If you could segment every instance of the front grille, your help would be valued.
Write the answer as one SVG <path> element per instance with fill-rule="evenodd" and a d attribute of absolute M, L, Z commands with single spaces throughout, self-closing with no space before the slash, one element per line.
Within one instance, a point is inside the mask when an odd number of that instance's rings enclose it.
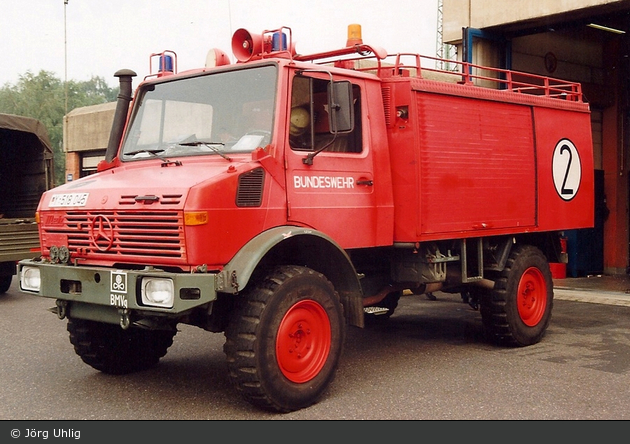
<path fill-rule="evenodd" d="M 183 214 L 177 211 L 161 212 L 143 211 L 139 212 L 123 211 L 67 211 L 61 219 L 59 215 L 49 216 L 52 223 L 48 223 L 45 215 L 42 221 L 42 242 L 45 250 L 51 246 L 66 244 L 73 256 L 113 260 L 129 260 L 135 257 L 185 258 L 185 246 L 183 228 Z"/>

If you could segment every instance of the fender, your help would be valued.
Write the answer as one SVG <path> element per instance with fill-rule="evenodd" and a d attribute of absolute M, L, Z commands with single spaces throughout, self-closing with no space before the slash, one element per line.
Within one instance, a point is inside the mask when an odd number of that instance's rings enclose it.
<path fill-rule="evenodd" d="M 352 325 L 363 327 L 363 310 L 361 285 L 355 268 L 346 252 L 332 238 L 321 232 L 309 228 L 293 226 L 278 226 L 259 234 L 242 247 L 224 268 L 219 279 L 218 290 L 225 293 L 237 294 L 247 286 L 256 268 L 262 265 L 295 264 L 306 266 L 325 275 L 331 282 L 338 293 L 344 308 L 347 321 Z"/>

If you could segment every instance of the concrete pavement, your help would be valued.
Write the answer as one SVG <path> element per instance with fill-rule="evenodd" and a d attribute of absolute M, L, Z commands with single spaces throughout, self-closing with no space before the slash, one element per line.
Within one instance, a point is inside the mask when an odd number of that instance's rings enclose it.
<path fill-rule="evenodd" d="M 630 275 L 591 275 L 589 276 L 576 278 L 554 279 L 554 299 L 614 305 L 630 306 Z"/>

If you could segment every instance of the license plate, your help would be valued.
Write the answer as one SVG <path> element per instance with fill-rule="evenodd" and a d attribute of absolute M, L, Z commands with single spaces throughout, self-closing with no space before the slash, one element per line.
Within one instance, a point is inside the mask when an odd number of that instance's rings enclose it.
<path fill-rule="evenodd" d="M 48 207 L 81 207 L 86 205 L 89 193 L 68 193 L 64 194 L 56 194 L 52 196 Z"/>

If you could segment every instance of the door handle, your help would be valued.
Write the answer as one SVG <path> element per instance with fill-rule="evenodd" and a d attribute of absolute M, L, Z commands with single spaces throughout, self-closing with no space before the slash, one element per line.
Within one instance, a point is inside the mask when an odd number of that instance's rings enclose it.
<path fill-rule="evenodd" d="M 374 186 L 373 185 L 373 181 L 371 180 L 360 180 L 355 183 L 358 185 Z"/>

